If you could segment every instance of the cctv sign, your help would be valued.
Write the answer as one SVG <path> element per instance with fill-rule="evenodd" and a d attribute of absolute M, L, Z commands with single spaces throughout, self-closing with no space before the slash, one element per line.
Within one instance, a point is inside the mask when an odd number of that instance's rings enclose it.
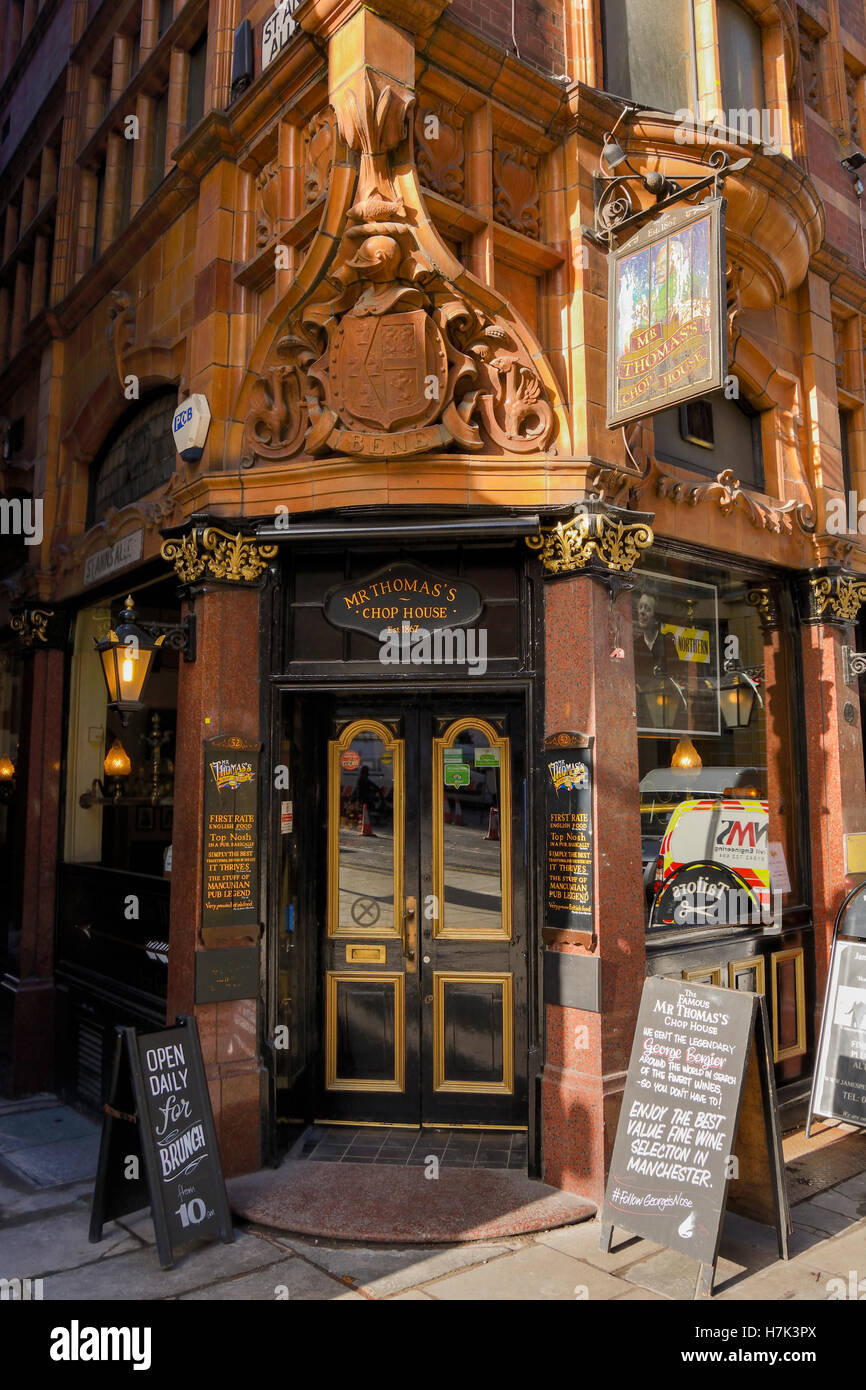
<path fill-rule="evenodd" d="M 172 425 L 173 436 L 176 448 L 182 459 L 192 462 L 201 459 L 209 428 L 211 415 L 207 399 L 203 394 L 193 394 L 179 405 L 173 416 Z"/>

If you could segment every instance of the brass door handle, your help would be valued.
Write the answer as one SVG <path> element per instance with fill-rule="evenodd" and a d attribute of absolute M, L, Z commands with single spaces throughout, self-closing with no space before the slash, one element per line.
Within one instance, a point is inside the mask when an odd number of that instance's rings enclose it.
<path fill-rule="evenodd" d="M 403 950 L 408 969 L 414 970 L 416 966 L 417 934 L 417 901 L 415 897 L 410 896 L 406 898 L 403 916 Z"/>

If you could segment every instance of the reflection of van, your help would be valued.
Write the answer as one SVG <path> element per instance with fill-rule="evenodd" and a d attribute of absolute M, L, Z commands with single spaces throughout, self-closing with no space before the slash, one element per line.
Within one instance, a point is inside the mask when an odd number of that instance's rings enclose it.
<path fill-rule="evenodd" d="M 658 887 L 672 873 L 687 863 L 712 862 L 732 869 L 757 893 L 759 900 L 769 903 L 769 821 L 767 801 L 753 798 L 704 799 L 684 800 L 672 814 L 661 844 L 656 879 Z"/>
<path fill-rule="evenodd" d="M 726 792 L 735 797 L 756 797 L 763 790 L 764 774 L 755 767 L 703 767 L 699 769 L 680 769 L 662 767 L 650 771 L 640 780 L 640 796 L 642 855 L 645 885 L 650 895 L 659 874 L 662 843 L 676 809 L 687 801 L 722 801 Z M 681 862 L 695 862 L 712 858 L 703 847 L 700 852 L 685 858 Z"/>

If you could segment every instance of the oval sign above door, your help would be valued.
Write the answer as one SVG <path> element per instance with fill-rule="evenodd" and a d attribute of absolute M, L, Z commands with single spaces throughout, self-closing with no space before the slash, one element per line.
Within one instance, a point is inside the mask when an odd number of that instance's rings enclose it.
<path fill-rule="evenodd" d="M 393 628 L 400 632 L 405 621 L 412 629 L 421 628 L 427 631 L 468 625 L 479 617 L 482 607 L 482 598 L 478 588 L 464 580 L 447 578 L 407 561 L 397 561 L 365 578 L 344 582 L 331 588 L 324 597 L 324 615 L 334 626 L 362 632 L 375 637 L 384 629 Z"/>

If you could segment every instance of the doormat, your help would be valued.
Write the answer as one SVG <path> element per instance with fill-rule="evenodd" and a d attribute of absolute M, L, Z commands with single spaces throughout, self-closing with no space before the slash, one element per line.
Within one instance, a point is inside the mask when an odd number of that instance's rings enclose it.
<path fill-rule="evenodd" d="M 531 1179 L 521 1172 L 442 1167 L 437 1178 L 425 1177 L 425 1168 L 287 1159 L 277 1170 L 265 1170 L 233 1179 L 227 1184 L 231 1209 L 241 1218 L 288 1232 L 365 1243 L 455 1243 L 487 1240 L 555 1228 L 594 1218 L 596 1207 L 586 1200 Z"/>

